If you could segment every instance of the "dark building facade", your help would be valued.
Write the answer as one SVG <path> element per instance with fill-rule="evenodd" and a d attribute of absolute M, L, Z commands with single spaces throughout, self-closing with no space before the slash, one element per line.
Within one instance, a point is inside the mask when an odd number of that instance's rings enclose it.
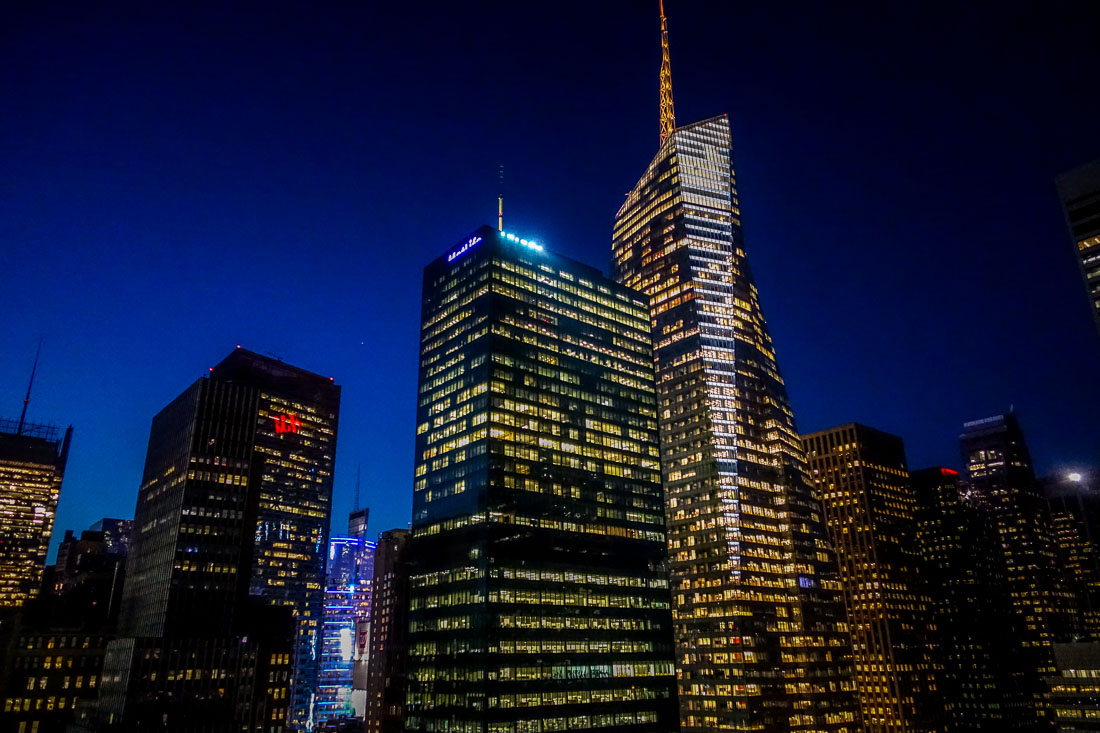
<path fill-rule="evenodd" d="M 1053 531 L 1059 554 L 1059 560 L 1076 603 L 1078 619 L 1078 634 L 1081 639 L 1100 640 L 1100 494 L 1094 486 L 1095 476 L 1082 472 L 1068 472 L 1061 475 L 1047 477 L 1042 481 L 1043 491 L 1050 506 Z"/>
<path fill-rule="evenodd" d="M 370 652 L 365 655 L 366 672 L 362 685 L 366 692 L 365 732 L 370 733 L 399 733 L 403 732 L 406 687 L 405 668 L 407 653 L 409 586 L 408 542 L 411 532 L 404 529 L 393 529 L 379 534 L 375 556 L 371 622 L 368 635 Z"/>
<path fill-rule="evenodd" d="M 919 579 L 920 556 L 916 544 L 916 500 L 911 489 L 902 438 L 854 423 L 803 436 L 803 441 L 825 514 L 829 534 L 837 554 L 853 645 L 855 674 L 864 722 L 867 731 L 934 733 L 943 729 L 946 716 L 938 681 L 931 603 Z"/>
<path fill-rule="evenodd" d="M 1053 645 L 1057 674 L 1047 679 L 1050 692 L 1052 714 L 1059 733 L 1100 733 L 1100 642 L 1082 642 Z"/>
<path fill-rule="evenodd" d="M 210 731 L 248 723 L 281 729 L 306 728 L 317 682 L 325 568 L 340 390 L 330 379 L 239 348 L 167 406 L 153 420 L 144 475 L 137 502 L 128 575 L 123 594 L 119 641 L 112 643 L 105 664 L 103 709 L 109 720 L 124 728 L 167 715 L 170 727 L 193 729 L 202 710 Z"/>
<path fill-rule="evenodd" d="M 483 226 L 426 267 L 424 274 L 411 561 L 406 730 L 464 733 L 511 733 L 597 728 L 649 731 L 675 731 L 675 688 L 651 346 L 646 303 L 637 294 L 604 278 L 598 270 L 550 253 L 534 242 Z"/>
<path fill-rule="evenodd" d="M 851 646 L 839 580 L 820 505 L 814 497 L 803 450 L 742 243 L 739 203 L 733 175 L 729 121 L 721 116 L 674 129 L 615 215 L 613 253 L 616 280 L 646 295 L 655 343 L 657 391 L 672 578 L 681 724 L 686 732 L 724 729 L 859 731 L 859 712 L 851 669 Z"/>
<path fill-rule="evenodd" d="M 1053 643 L 1073 640 L 1079 631 L 1073 597 L 1059 562 L 1050 510 L 1034 473 L 1028 449 L 1015 414 L 1009 413 L 966 423 L 960 439 L 962 456 L 966 469 L 965 501 L 976 508 L 997 533 L 1005 585 L 1016 613 L 1016 625 L 1026 685 L 1031 692 L 1036 714 L 1047 719 L 1045 677 L 1054 673 Z"/>
<path fill-rule="evenodd" d="M 1026 686 L 1016 615 L 1006 583 L 1000 555 L 1000 538 L 995 528 L 977 509 L 962 501 L 958 471 L 937 466 L 911 472 L 910 477 L 916 502 L 916 548 L 920 555 L 923 586 L 932 603 L 935 638 L 940 670 L 938 686 L 948 713 L 948 732 L 1035 730 L 1037 724 L 1031 692 Z"/>
<path fill-rule="evenodd" d="M 71 425 L 61 438 L 57 427 L 4 420 L 0 422 L 0 615 L 14 611 L 37 595 L 40 588 L 72 435 Z"/>
<path fill-rule="evenodd" d="M 1076 257 L 1080 266 L 1088 297 L 1098 329 L 1100 329 L 1100 158 L 1077 169 L 1062 174 L 1056 181 L 1068 227 L 1070 231 Z"/>

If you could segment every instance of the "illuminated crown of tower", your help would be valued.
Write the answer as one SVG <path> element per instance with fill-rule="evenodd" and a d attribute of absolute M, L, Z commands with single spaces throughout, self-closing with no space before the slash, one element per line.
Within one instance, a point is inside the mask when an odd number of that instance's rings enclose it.
<path fill-rule="evenodd" d="M 659 0 L 659 5 L 661 32 L 662 61 L 660 71 L 660 140 L 662 145 L 675 129 L 675 118 L 671 77 L 670 59 L 667 22 L 663 6 L 663 0 Z"/>

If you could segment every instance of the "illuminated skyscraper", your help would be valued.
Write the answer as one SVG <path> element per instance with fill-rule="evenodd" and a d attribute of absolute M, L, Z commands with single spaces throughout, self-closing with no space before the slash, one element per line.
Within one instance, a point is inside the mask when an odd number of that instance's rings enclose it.
<path fill-rule="evenodd" d="M 646 305 L 639 295 L 606 279 L 598 270 L 550 253 L 528 240 L 483 226 L 426 267 L 424 274 L 413 511 L 405 730 L 463 733 L 515 733 L 600 728 L 655 732 L 676 730 L 671 634 L 651 349 Z"/>
<path fill-rule="evenodd" d="M 1057 187 L 1077 257 L 1096 324 L 1100 329 L 1100 158 L 1081 167 L 1063 174 L 1057 178 Z"/>
<path fill-rule="evenodd" d="M 849 424 L 802 437 L 825 514 L 829 536 L 836 549 L 853 644 L 855 676 L 865 726 L 870 732 L 931 733 L 943 730 L 946 713 L 938 690 L 931 605 L 918 578 L 919 555 L 916 545 L 916 500 L 910 486 L 902 438 L 858 424 Z"/>
<path fill-rule="evenodd" d="M 326 583 L 318 692 L 315 707 L 315 718 L 317 722 L 354 716 L 356 712 L 353 705 L 353 674 L 358 628 L 361 623 L 369 628 L 369 620 L 374 561 L 375 543 L 362 537 L 333 537 L 329 544 L 328 575 Z"/>
<path fill-rule="evenodd" d="M 265 689 L 272 697 L 261 711 L 264 726 L 307 728 L 318 673 L 327 545 L 340 390 L 330 379 L 239 348 L 167 406 L 153 420 L 143 481 L 139 491 L 120 622 L 123 639 L 111 645 L 105 666 L 116 677 L 111 713 L 125 726 L 156 718 L 166 705 L 181 720 L 200 713 L 213 715 L 218 703 L 236 711 L 244 680 L 269 680 L 266 665 L 277 665 L 270 673 L 279 676 L 291 669 L 289 702 L 272 686 L 253 691 L 262 702 Z M 210 665 L 241 670 L 236 683 L 203 673 L 202 683 L 153 664 L 178 665 L 191 653 Z M 266 635 L 279 638 L 285 618 L 294 637 L 290 655 L 249 646 Z M 192 703 L 203 699 L 205 709 Z"/>
<path fill-rule="evenodd" d="M 1059 549 L 1059 559 L 1075 598 L 1081 635 L 1095 641 L 1100 639 L 1100 493 L 1092 486 L 1093 476 L 1086 472 L 1070 472 L 1066 474 L 1048 477 L 1042 481 L 1044 493 L 1050 505 L 1054 536 Z"/>
<path fill-rule="evenodd" d="M 1028 449 L 1015 414 L 1011 413 L 965 423 L 960 441 L 967 482 L 963 496 L 965 501 L 976 508 L 997 534 L 999 554 L 1007 587 L 1016 616 L 1019 653 L 1036 714 L 1047 716 L 1045 677 L 1056 673 L 1052 644 L 1072 640 L 1078 631 L 1073 598 L 1060 565 L 1049 507 L 1035 477 Z"/>
<path fill-rule="evenodd" d="M 660 149 L 617 212 L 613 236 L 615 279 L 647 296 L 654 341 L 664 487 L 670 551 L 681 725 L 688 731 L 743 729 L 857 731 L 860 715 L 851 676 L 850 642 L 835 564 L 820 506 L 814 498 L 802 448 L 742 244 L 739 204 L 734 183 L 729 122 L 725 115 L 665 131 L 675 123 L 671 100 L 662 83 Z M 663 38 L 662 81 L 667 75 L 667 40 Z"/>
<path fill-rule="evenodd" d="M 72 426 L 60 437 L 56 427 L 0 420 L 0 611 L 16 609 L 38 594 L 44 568 L 72 434 Z"/>

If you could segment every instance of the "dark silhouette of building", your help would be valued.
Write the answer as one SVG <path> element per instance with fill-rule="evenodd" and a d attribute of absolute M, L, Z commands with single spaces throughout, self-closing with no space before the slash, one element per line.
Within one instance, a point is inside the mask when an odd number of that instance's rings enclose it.
<path fill-rule="evenodd" d="M 648 306 L 638 294 L 605 278 L 598 270 L 550 253 L 527 239 L 483 226 L 426 267 L 424 275 L 411 555 L 406 730 L 492 733 L 628 726 L 637 732 L 675 729 L 675 685 Z"/>
<path fill-rule="evenodd" d="M 399 733 L 403 730 L 406 687 L 405 680 L 405 667 L 407 654 L 409 569 L 407 552 L 410 530 L 393 529 L 380 534 L 375 554 L 371 625 L 369 631 L 369 654 L 365 655 L 366 671 L 363 687 L 366 691 L 366 711 L 365 730 L 369 733 Z"/>
<path fill-rule="evenodd" d="M 112 553 L 101 531 L 85 530 L 78 539 L 69 529 L 59 547 L 56 564 L 46 568 L 42 592 L 27 602 L 11 622 L 0 640 L 0 688 L 4 702 L 0 718 L 0 730 L 62 730 L 75 719 L 79 706 L 94 706 L 107 643 L 112 638 L 126 559 L 124 552 Z"/>
<path fill-rule="evenodd" d="M 144 475 L 138 496 L 127 581 L 123 593 L 119 639 L 110 644 L 105 662 L 100 715 L 108 723 L 127 730 L 153 724 L 173 730 L 240 730 L 242 725 L 278 730 L 306 728 L 317 682 L 325 564 L 340 390 L 330 379 L 239 348 L 167 406 L 153 420 Z"/>
<path fill-rule="evenodd" d="M 729 121 L 725 115 L 677 127 L 673 107 L 666 18 L 661 10 L 662 48 L 659 149 L 616 214 L 613 233 L 614 279 L 644 294 L 652 322 L 671 567 L 681 728 L 688 732 L 718 729 L 860 731 L 848 629 L 837 570 L 767 326 L 746 257 L 732 161 Z"/>
<path fill-rule="evenodd" d="M 1040 718 L 1048 719 L 1044 678 L 1054 673 L 1053 643 L 1073 640 L 1078 632 L 1073 597 L 1060 566 L 1049 507 L 1036 479 L 1024 437 L 1015 414 L 1009 413 L 966 423 L 961 438 L 962 457 L 966 468 L 966 483 L 962 499 L 979 510 L 997 533 L 1005 584 L 1016 612 L 1016 627 L 1020 646 L 1019 653 L 1024 669 L 1026 688 L 1030 690 L 1036 713 Z"/>
<path fill-rule="evenodd" d="M 0 505 L 3 509 L 0 513 L 0 614 L 9 614 L 35 596 L 40 588 L 72 435 L 71 425 L 61 438 L 56 427 L 27 423 L 22 420 L 0 420 Z"/>
<path fill-rule="evenodd" d="M 1054 654 L 1057 673 L 1046 680 L 1050 693 L 1052 714 L 1059 733 L 1100 733 L 1100 642 L 1080 642 L 1054 645 Z"/>
<path fill-rule="evenodd" d="M 1057 187 L 1074 247 L 1076 258 L 1079 263 L 1096 324 L 1100 329 L 1100 158 L 1064 174 L 1057 178 Z"/>
<path fill-rule="evenodd" d="M 948 468 L 937 467 L 913 471 L 910 476 L 916 501 L 916 546 L 921 556 L 921 573 L 925 592 L 932 602 L 935 635 L 940 664 L 939 688 L 948 711 L 948 732 L 1034 730 L 1037 726 L 1034 703 L 1027 685 L 1016 614 L 1005 579 L 998 532 L 984 515 L 961 499 L 958 472 Z"/>
<path fill-rule="evenodd" d="M 1048 477 L 1042 481 L 1043 491 L 1050 506 L 1054 536 L 1058 547 L 1060 564 L 1064 571 L 1075 599 L 1079 625 L 1079 638 L 1084 639 L 1100 640 L 1100 492 L 1093 486 L 1094 476 L 1086 472 L 1069 471 L 1062 474 Z"/>
<path fill-rule="evenodd" d="M 824 511 L 830 538 L 836 550 L 853 644 L 855 674 L 864 723 L 868 731 L 941 732 L 945 722 L 945 711 L 937 681 L 938 675 L 931 604 L 918 577 L 920 557 L 916 543 L 916 500 L 911 489 L 902 438 L 854 423 L 806 435 L 802 439 Z"/>

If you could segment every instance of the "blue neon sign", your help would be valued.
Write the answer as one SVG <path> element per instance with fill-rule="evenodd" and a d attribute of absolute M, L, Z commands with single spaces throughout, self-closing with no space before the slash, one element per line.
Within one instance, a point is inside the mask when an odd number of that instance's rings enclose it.
<path fill-rule="evenodd" d="M 482 241 L 482 237 L 478 235 L 475 235 L 468 240 L 461 246 L 452 252 L 447 257 L 447 261 L 450 262 L 459 257 Z"/>

